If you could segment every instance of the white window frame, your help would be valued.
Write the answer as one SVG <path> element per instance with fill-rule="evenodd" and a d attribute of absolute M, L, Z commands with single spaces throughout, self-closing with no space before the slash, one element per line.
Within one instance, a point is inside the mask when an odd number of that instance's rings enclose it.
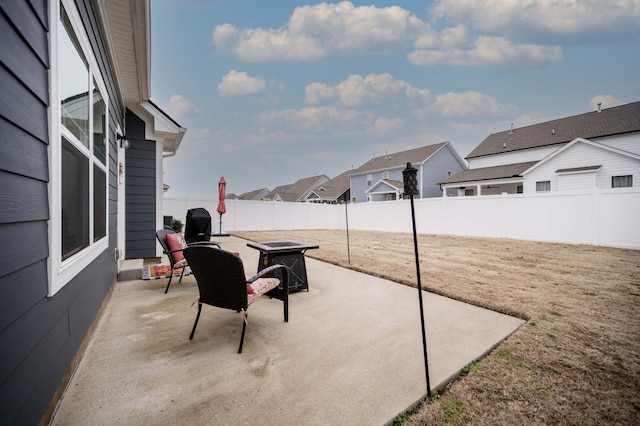
<path fill-rule="evenodd" d="M 389 177 L 389 171 L 386 171 L 382 173 L 382 179 L 387 179 L 388 181 Z"/>
<path fill-rule="evenodd" d="M 49 167 L 50 173 L 49 196 L 50 213 L 49 226 L 49 257 L 48 262 L 49 276 L 48 297 L 53 296 L 108 248 L 109 244 L 109 145 L 109 102 L 108 93 L 78 11 L 72 0 L 51 0 L 49 9 L 51 66 L 49 75 L 50 97 L 50 106 L 48 112 L 50 134 L 49 153 Z M 102 164 L 92 153 L 92 142 L 89 147 L 89 188 L 90 192 L 89 209 L 89 222 L 90 226 L 89 245 L 67 259 L 62 260 L 62 152 L 62 135 L 69 139 L 69 133 L 61 123 L 61 102 L 59 69 L 61 65 L 59 44 L 61 27 L 60 17 L 61 11 L 60 3 L 63 4 L 89 67 L 89 84 L 95 83 L 102 94 L 105 108 L 105 145 L 106 164 Z M 93 205 L 93 165 L 97 165 L 105 171 L 105 219 L 106 235 L 95 242 L 93 236 Z M 90 124 L 93 119 L 93 103 L 90 101 Z M 93 136 L 90 127 L 91 141 Z"/>
<path fill-rule="evenodd" d="M 369 186 L 372 184 L 372 174 L 367 174 L 366 177 L 366 185 Z"/>

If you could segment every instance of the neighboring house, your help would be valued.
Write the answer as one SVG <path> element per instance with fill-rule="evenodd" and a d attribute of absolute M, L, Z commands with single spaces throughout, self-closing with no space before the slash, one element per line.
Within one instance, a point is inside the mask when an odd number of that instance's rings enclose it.
<path fill-rule="evenodd" d="M 350 178 L 349 176 L 352 172 L 352 170 L 348 170 L 313 189 L 306 199 L 306 201 L 336 204 L 342 204 L 350 201 Z"/>
<path fill-rule="evenodd" d="M 442 181 L 442 187 L 459 195 L 487 195 L 505 193 L 513 194 L 518 193 L 553 192 L 584 188 L 606 188 L 632 186 L 640 186 L 640 165 L 637 160 L 640 153 L 640 101 L 628 104 L 596 111 L 537 124 L 490 135 L 468 155 L 469 169 Z"/>
<path fill-rule="evenodd" d="M 273 201 L 302 202 L 306 200 L 313 190 L 313 189 L 330 180 L 324 173 L 323 175 L 310 177 L 299 179 L 293 184 L 280 186 L 269 194 L 269 198 Z"/>
<path fill-rule="evenodd" d="M 286 192 L 286 189 L 293 185 L 294 184 L 284 184 L 286 185 L 282 185 L 278 186 L 268 193 L 265 198 L 266 201 L 272 201 L 278 194 Z"/>
<path fill-rule="evenodd" d="M 234 193 L 230 193 L 225 195 L 225 199 L 231 200 L 234 199 L 238 199 L 238 196 Z"/>
<path fill-rule="evenodd" d="M 419 192 L 418 198 L 439 197 L 443 195 L 439 183 L 449 176 L 455 175 L 467 168 L 466 164 L 449 141 L 442 143 L 426 146 L 383 156 L 375 157 L 350 173 L 350 195 L 353 202 L 397 200 L 404 198 L 403 179 L 402 171 L 406 168 L 407 163 L 411 163 L 418 170 Z"/>
<path fill-rule="evenodd" d="M 236 198 L 239 200 L 256 200 L 263 201 L 269 193 L 269 190 L 266 188 L 260 188 L 262 189 L 258 189 L 243 193 Z"/>
<path fill-rule="evenodd" d="M 162 157 L 176 152 L 185 131 L 148 100 L 150 96 L 150 13 L 148 0 L 32 0 L 0 2 L 0 94 L 0 228 L 5 249 L 0 269 L 0 411 L 3 424 L 31 424 L 46 423 L 77 362 L 101 308 L 115 282 L 122 257 L 157 255 L 154 232 L 162 227 Z"/>

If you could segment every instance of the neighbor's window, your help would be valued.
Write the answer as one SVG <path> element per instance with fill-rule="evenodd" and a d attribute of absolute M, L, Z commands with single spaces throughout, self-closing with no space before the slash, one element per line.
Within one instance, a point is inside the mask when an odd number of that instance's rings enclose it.
<path fill-rule="evenodd" d="M 387 171 L 385 172 L 383 172 L 382 175 L 382 179 L 389 179 L 389 172 Z"/>
<path fill-rule="evenodd" d="M 467 196 L 471 196 L 475 195 L 475 189 L 473 188 L 469 188 L 471 189 L 465 189 L 464 191 L 464 195 Z"/>
<path fill-rule="evenodd" d="M 52 244 L 56 245 L 51 256 L 53 277 L 50 292 L 51 296 L 108 246 L 107 235 L 108 205 L 108 160 L 107 141 L 108 119 L 106 91 L 80 16 L 73 1 L 63 0 L 58 3 L 59 22 L 56 28 L 57 40 L 52 49 L 58 60 L 57 72 L 52 73 L 57 79 L 57 102 L 52 107 L 52 114 L 59 115 L 52 140 L 58 140 L 58 144 L 52 144 L 53 157 L 59 159 L 54 163 L 52 184 L 54 197 L 52 217 Z"/>
<path fill-rule="evenodd" d="M 536 184 L 536 192 L 548 192 L 551 190 L 550 181 L 537 181 Z"/>
<path fill-rule="evenodd" d="M 611 187 L 614 188 L 633 187 L 633 175 L 625 175 L 623 176 L 612 176 L 612 182 Z"/>
<path fill-rule="evenodd" d="M 518 185 L 516 189 L 516 193 L 518 194 L 522 194 L 523 192 L 523 185 Z"/>
<path fill-rule="evenodd" d="M 372 183 L 372 174 L 367 174 L 366 177 L 366 183 L 367 181 L 366 185 L 370 186 Z"/>

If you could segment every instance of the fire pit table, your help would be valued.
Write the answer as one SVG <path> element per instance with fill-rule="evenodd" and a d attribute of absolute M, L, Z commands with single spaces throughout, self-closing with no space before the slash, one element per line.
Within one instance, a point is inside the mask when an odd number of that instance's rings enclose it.
<path fill-rule="evenodd" d="M 254 243 L 247 243 L 247 246 L 256 249 L 260 251 L 260 258 L 258 264 L 258 272 L 265 268 L 275 264 L 281 264 L 289 267 L 289 292 L 292 292 L 309 289 L 308 284 L 305 259 L 304 254 L 308 249 L 319 249 L 318 245 L 307 244 L 298 242 L 286 241 L 282 242 Z"/>

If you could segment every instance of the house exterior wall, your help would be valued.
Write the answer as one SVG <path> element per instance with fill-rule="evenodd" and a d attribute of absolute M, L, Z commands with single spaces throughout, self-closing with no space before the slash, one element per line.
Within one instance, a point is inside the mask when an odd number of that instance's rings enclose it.
<path fill-rule="evenodd" d="M 49 188 L 56 171 L 49 169 L 49 145 L 59 143 L 58 135 L 50 135 L 48 112 L 52 101 L 49 96 L 50 47 L 49 30 L 58 22 L 50 22 L 49 7 L 57 3 L 44 0 L 1 2 L 0 25 L 0 230 L 2 236 L 0 275 L 0 421 L 4 424 L 37 424 L 43 415 L 116 277 L 115 251 L 117 228 L 117 159 L 114 129 L 118 123 L 122 127 L 123 109 L 117 102 L 116 86 L 93 0 L 80 0 L 76 2 L 109 95 L 108 164 L 108 248 L 53 296 L 47 297 L 51 277 L 47 266 L 51 248 L 48 239 L 51 214 L 49 200 Z"/>
<path fill-rule="evenodd" d="M 126 194 L 125 198 L 126 222 L 125 232 L 126 248 L 125 258 L 130 259 L 156 257 L 156 240 L 155 233 L 159 228 L 157 222 L 157 180 L 157 145 L 155 141 L 145 139 L 145 122 L 131 111 L 127 109 L 126 118 L 126 133 L 130 140 L 130 147 L 126 152 Z"/>
<path fill-rule="evenodd" d="M 357 175 L 351 176 L 350 181 L 350 188 L 351 198 L 356 197 L 358 203 L 364 202 L 368 201 L 367 197 L 366 190 L 381 179 L 383 179 L 383 174 L 388 173 L 389 176 L 384 178 L 386 179 L 402 181 L 403 179 L 402 172 L 404 168 L 397 168 L 365 173 Z M 367 176 L 371 174 L 371 184 L 367 185 Z M 417 169 L 420 165 L 414 165 Z"/>
<path fill-rule="evenodd" d="M 533 161 L 539 161 L 551 154 L 565 144 L 561 144 L 548 147 L 534 148 L 518 151 L 509 152 L 468 159 L 469 165 L 469 169 L 474 169 L 486 167 L 492 167 L 502 165 L 519 163 Z"/>
<path fill-rule="evenodd" d="M 445 180 L 448 176 L 448 171 L 451 171 L 451 175 L 457 174 L 465 170 L 458 160 L 456 156 L 451 150 L 450 145 L 446 145 L 429 158 L 422 169 L 421 198 L 442 197 L 442 192 L 439 183 Z M 399 181 L 403 181 L 402 174 L 401 175 Z"/>
<path fill-rule="evenodd" d="M 590 183 L 601 189 L 611 189 L 611 177 L 615 176 L 632 174 L 634 187 L 640 186 L 640 161 L 632 158 L 584 143 L 577 143 L 525 175 L 524 182 L 524 193 L 536 193 L 536 181 L 551 181 L 551 192 L 562 190 L 570 190 L 584 188 L 588 188 Z M 590 173 L 579 173 L 572 176 L 556 173 L 560 169 L 593 166 L 602 165 L 598 171 Z M 563 186 L 560 185 L 561 179 Z"/>

